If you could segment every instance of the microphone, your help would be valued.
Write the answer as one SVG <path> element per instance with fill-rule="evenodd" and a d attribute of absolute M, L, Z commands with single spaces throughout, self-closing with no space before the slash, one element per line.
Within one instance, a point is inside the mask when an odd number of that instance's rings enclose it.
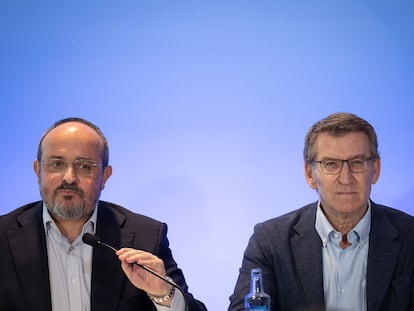
<path fill-rule="evenodd" d="M 188 304 L 184 291 L 175 282 L 170 280 L 151 269 L 141 264 L 134 262 L 133 264 L 137 265 L 138 266 L 155 276 L 169 284 L 178 290 L 179 290 L 182 295 L 184 299 L 185 305 L 185 310 L 188 311 Z M 104 247 L 113 251 L 114 253 L 118 250 L 112 246 L 101 241 L 99 237 L 90 233 L 85 233 L 82 237 L 82 241 L 87 244 L 93 247 L 100 246 Z"/>

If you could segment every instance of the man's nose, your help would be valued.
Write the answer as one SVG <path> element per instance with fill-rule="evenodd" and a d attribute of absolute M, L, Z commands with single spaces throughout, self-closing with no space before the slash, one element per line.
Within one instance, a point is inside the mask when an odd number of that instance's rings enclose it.
<path fill-rule="evenodd" d="M 67 163 L 67 165 L 64 170 L 63 173 L 63 178 L 68 184 L 72 184 L 75 179 L 76 181 L 76 172 L 73 163 Z"/>
<path fill-rule="evenodd" d="M 348 161 L 344 161 L 342 167 L 342 168 L 339 174 L 339 178 L 340 182 L 345 183 L 349 183 L 353 178 L 353 173 L 350 168 L 349 166 L 349 162 Z"/>

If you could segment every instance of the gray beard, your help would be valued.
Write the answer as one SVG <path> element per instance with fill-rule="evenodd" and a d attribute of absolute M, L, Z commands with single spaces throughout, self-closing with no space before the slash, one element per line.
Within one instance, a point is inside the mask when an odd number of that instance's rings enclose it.
<path fill-rule="evenodd" d="M 55 203 L 51 208 L 52 209 L 49 208 L 50 211 L 52 215 L 53 215 L 59 219 L 68 220 L 77 220 L 81 219 L 84 215 L 84 208 L 83 204 L 78 205 L 69 207 L 65 207 L 59 204 Z"/>

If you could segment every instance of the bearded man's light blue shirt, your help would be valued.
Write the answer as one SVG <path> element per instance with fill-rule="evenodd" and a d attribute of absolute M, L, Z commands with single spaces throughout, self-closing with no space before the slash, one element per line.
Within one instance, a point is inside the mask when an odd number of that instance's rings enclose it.
<path fill-rule="evenodd" d="M 72 243 L 62 234 L 45 206 L 43 208 L 43 222 L 46 236 L 50 283 L 52 310 L 61 311 L 90 311 L 90 302 L 93 248 L 82 241 L 82 237 L 84 233 L 90 233 L 95 234 L 98 209 L 97 207 L 88 221 L 84 225 L 81 233 Z M 158 311 L 183 311 L 185 308 L 185 303 L 182 294 L 176 290 L 174 296 L 171 302 L 171 308 L 163 306 L 153 303 Z"/>

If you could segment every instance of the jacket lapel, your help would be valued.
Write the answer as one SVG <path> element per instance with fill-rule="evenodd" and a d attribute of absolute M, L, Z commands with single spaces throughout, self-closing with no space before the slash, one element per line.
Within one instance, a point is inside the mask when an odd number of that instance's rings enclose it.
<path fill-rule="evenodd" d="M 305 213 L 300 221 L 295 225 L 294 229 L 296 233 L 291 239 L 293 252 L 299 278 L 303 287 L 305 296 L 309 307 L 324 306 L 323 278 L 322 265 L 322 244 L 314 226 L 316 217 L 316 209 L 317 205 L 313 204 Z"/>
<path fill-rule="evenodd" d="M 44 230 L 41 213 L 42 211 L 42 205 L 40 202 L 36 207 L 29 210 L 19 216 L 18 221 L 21 227 L 16 230 L 11 230 L 6 233 L 11 247 L 12 255 L 15 263 L 17 276 L 22 287 L 23 296 L 28 306 L 33 310 L 51 310 L 50 288 L 49 279 L 47 253 Z"/>
<path fill-rule="evenodd" d="M 367 269 L 367 307 L 368 311 L 373 310 L 379 310 L 384 297 L 391 281 L 394 268 L 397 260 L 400 247 L 400 243 L 397 239 L 399 234 L 398 232 L 387 218 L 383 210 L 378 206 L 372 203 L 372 215 L 370 239 Z"/>
<path fill-rule="evenodd" d="M 126 277 L 122 271 L 120 266 L 120 262 L 115 254 L 111 250 L 104 247 L 95 247 L 93 251 L 93 264 L 92 273 L 91 296 L 91 311 L 110 310 L 116 310 L 119 306 L 119 301 L 126 281 Z M 121 227 L 126 218 L 115 210 L 100 202 L 98 212 L 98 216 L 96 234 L 100 237 L 101 241 L 110 245 L 118 249 L 121 247 L 127 247 L 132 245 L 133 235 L 126 233 L 124 237 Z"/>

